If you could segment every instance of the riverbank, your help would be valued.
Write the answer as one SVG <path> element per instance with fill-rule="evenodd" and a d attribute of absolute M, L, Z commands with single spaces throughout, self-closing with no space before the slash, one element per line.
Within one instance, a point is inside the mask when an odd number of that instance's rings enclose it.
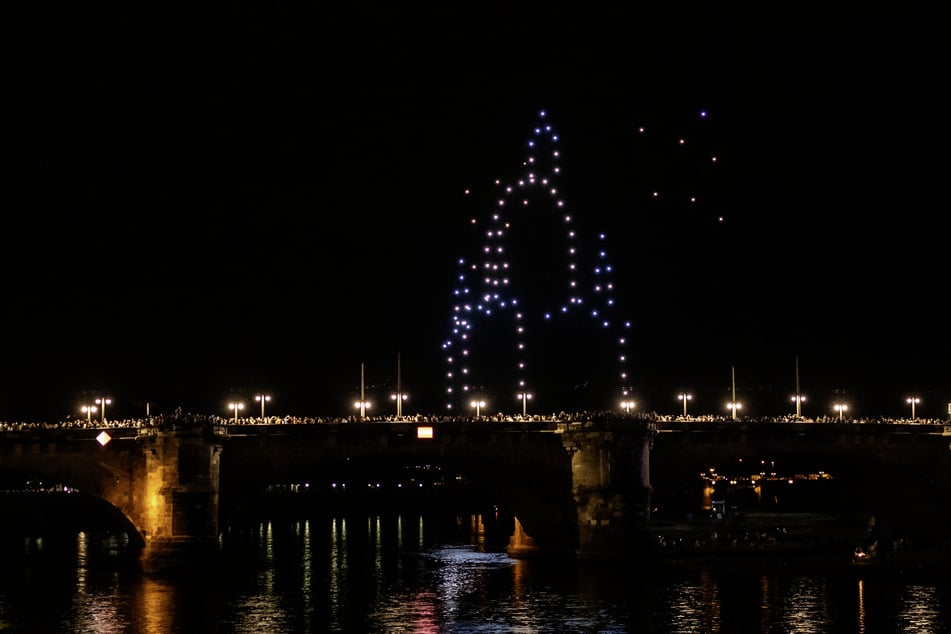
<path fill-rule="evenodd" d="M 738 565 L 752 563 L 849 565 L 855 549 L 861 546 L 868 532 L 870 518 L 867 514 L 829 513 L 789 513 L 743 512 L 720 518 L 714 516 L 690 517 L 681 521 L 652 518 L 648 530 L 660 560 L 676 566 L 717 563 Z"/>
<path fill-rule="evenodd" d="M 946 575 L 951 569 L 951 544 L 915 544 L 905 539 L 883 542 L 876 530 L 874 517 L 866 513 L 787 513 L 743 512 L 724 518 L 706 516 L 678 521 L 660 518 L 650 520 L 648 531 L 660 562 L 667 567 L 711 567 L 748 570 L 838 570 L 864 573 L 883 572 L 905 575 Z"/>

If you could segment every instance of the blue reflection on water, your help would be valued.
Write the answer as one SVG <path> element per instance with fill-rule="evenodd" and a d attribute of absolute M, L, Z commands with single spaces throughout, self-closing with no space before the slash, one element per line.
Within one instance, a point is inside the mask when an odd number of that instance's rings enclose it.
<path fill-rule="evenodd" d="M 32 539 L 7 547 L 0 583 L 0 631 L 8 632 L 402 632 L 425 633 L 460 632 L 650 632 L 871 632 L 876 631 L 931 632 L 948 631 L 949 584 L 883 576 L 700 568 L 668 571 L 589 567 L 563 563 L 511 559 L 505 552 L 505 540 L 495 535 L 486 518 L 436 518 L 418 515 L 313 518 L 230 527 L 223 535 L 220 566 L 190 570 L 183 574 L 147 575 L 115 562 L 116 541 L 83 534 L 68 540 Z"/>

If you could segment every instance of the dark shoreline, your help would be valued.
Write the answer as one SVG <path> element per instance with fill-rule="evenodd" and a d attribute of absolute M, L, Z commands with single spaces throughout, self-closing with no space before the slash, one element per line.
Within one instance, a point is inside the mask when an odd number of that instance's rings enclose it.
<path fill-rule="evenodd" d="M 864 574 L 876 572 L 905 575 L 935 575 L 939 578 L 948 578 L 951 573 L 951 543 L 913 545 L 903 540 L 889 541 L 875 533 L 872 515 L 857 513 L 771 513 L 751 512 L 737 515 L 726 520 L 707 517 L 688 521 L 652 520 L 646 529 L 661 567 L 676 569 L 705 567 L 728 571 L 798 571 L 803 570 L 846 571 Z"/>

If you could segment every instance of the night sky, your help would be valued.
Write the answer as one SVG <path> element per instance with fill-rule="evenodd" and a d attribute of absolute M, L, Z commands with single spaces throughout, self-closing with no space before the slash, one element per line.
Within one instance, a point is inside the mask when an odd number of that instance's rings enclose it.
<path fill-rule="evenodd" d="M 495 211 L 495 179 L 511 182 L 523 174 L 528 142 L 543 110 L 560 139 L 560 194 L 579 224 L 579 249 L 594 250 L 583 230 L 605 231 L 612 259 L 618 315 L 631 320 L 627 352 L 629 382 L 639 410 L 678 413 L 677 393 L 693 393 L 690 412 L 724 414 L 734 372 L 738 397 L 750 415 L 792 414 L 797 360 L 806 416 L 832 414 L 832 402 L 846 401 L 858 416 L 907 416 L 906 396 L 919 395 L 918 416 L 946 417 L 951 399 L 951 341 L 948 334 L 947 41 L 938 16 L 925 13 L 835 13 L 636 12 L 630 9 L 494 9 L 483 4 L 412 11 L 366 4 L 332 11 L 299 3 L 241 3 L 182 14 L 129 9 L 114 14 L 85 6 L 25 15 L 15 25 L 13 73 L 6 81 L 11 158 L 4 243 L 0 420 L 62 420 L 99 395 L 111 397 L 113 418 L 182 410 L 228 415 L 227 402 L 266 392 L 274 397 L 267 413 L 322 416 L 350 415 L 362 381 L 376 413 L 393 413 L 387 397 L 398 385 L 410 396 L 403 413 L 444 412 L 445 341 L 450 333 L 457 259 L 475 256 L 482 243 L 470 223 Z M 532 410 L 615 408 L 604 373 L 579 324 L 536 346 Z M 547 220 L 537 213 L 523 217 L 508 253 L 526 303 L 544 305 L 562 278 L 555 258 L 546 266 Z M 520 410 L 513 386 L 490 395 L 489 412 Z"/>

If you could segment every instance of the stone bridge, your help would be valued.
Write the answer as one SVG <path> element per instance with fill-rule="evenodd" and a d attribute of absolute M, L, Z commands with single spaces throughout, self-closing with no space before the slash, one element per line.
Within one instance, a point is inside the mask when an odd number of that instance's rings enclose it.
<path fill-rule="evenodd" d="M 442 422 L 431 425 L 404 422 L 295 425 L 212 425 L 184 423 L 164 428 L 11 432 L 0 442 L 0 470 L 32 475 L 48 482 L 65 484 L 105 500 L 138 549 L 144 569 L 157 569 L 215 554 L 222 514 L 272 484 L 307 481 L 317 473 L 340 468 L 349 460 L 396 457 L 410 464 L 426 462 L 449 466 L 491 492 L 516 515 L 516 526 L 508 550 L 513 557 L 566 556 L 584 561 L 612 557 L 632 548 L 649 510 L 649 450 L 653 425 L 630 417 L 577 423 L 563 422 L 530 423 Z M 111 436 L 105 444 L 95 438 L 103 430 Z"/>
<path fill-rule="evenodd" d="M 310 481 L 317 474 L 342 469 L 350 461 L 393 459 L 407 464 L 434 463 L 463 474 L 506 506 L 517 517 L 508 550 L 513 557 L 562 556 L 584 561 L 613 560 L 639 554 L 649 534 L 651 504 L 672 488 L 697 487 L 699 474 L 713 467 L 723 472 L 766 460 L 786 474 L 824 471 L 843 481 L 850 504 L 905 524 L 906 531 L 947 542 L 951 517 L 951 427 L 919 425 L 736 422 L 652 423 L 633 417 L 610 417 L 584 422 L 506 422 L 467 421 L 426 424 L 403 422 L 267 425 L 216 425 L 183 423 L 161 428 L 89 430 L 66 429 L 8 432 L 0 437 L 0 472 L 26 475 L 68 485 L 102 500 L 139 549 L 144 568 L 153 569 L 216 554 L 222 519 L 245 501 L 260 495 L 269 485 Z M 95 438 L 104 430 L 111 437 L 104 444 Z"/>

